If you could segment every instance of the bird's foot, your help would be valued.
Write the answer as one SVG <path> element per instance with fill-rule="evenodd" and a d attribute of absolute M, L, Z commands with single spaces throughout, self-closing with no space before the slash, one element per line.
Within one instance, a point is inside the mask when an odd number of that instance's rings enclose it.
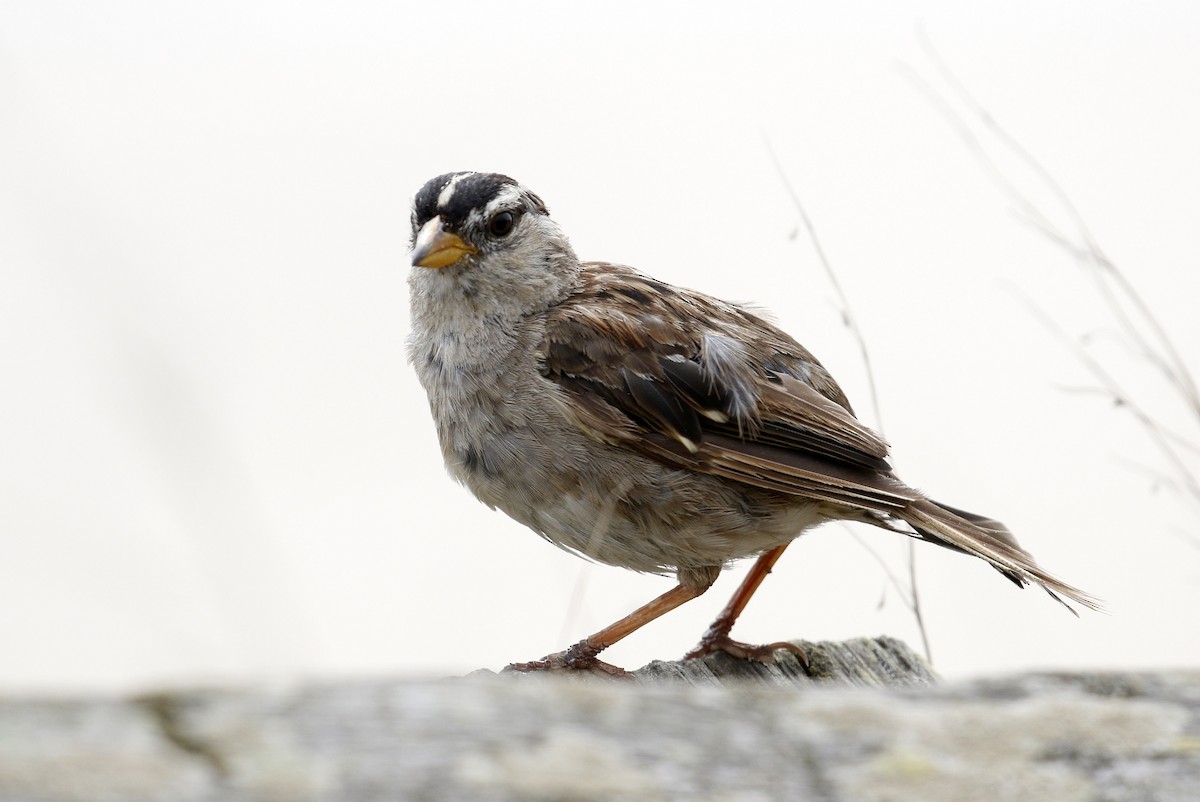
<path fill-rule="evenodd" d="M 584 671 L 599 675 L 622 679 L 630 679 L 634 676 L 623 668 L 598 660 L 597 655 L 601 650 L 584 640 L 574 645 L 565 651 L 548 655 L 540 660 L 510 664 L 503 669 L 502 673 L 514 672 L 529 673 L 542 671 L 551 672 Z"/>
<path fill-rule="evenodd" d="M 807 655 L 803 649 L 794 643 L 784 641 L 761 645 L 754 645 L 732 640 L 726 632 L 710 630 L 701 639 L 697 646 L 684 655 L 685 660 L 698 659 L 715 652 L 724 652 L 738 658 L 767 663 L 773 662 L 776 651 L 785 650 L 793 652 L 804 667 L 808 667 Z"/>

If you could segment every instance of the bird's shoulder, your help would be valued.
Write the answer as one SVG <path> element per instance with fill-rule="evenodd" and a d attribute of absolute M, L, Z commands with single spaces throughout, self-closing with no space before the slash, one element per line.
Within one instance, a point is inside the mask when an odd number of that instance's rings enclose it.
<path fill-rule="evenodd" d="M 546 312 L 544 334 L 537 353 L 540 373 L 563 389 L 582 428 L 610 442 L 644 441 L 647 434 L 665 437 L 695 454 L 731 436 L 742 442 L 808 452 L 860 467 L 885 468 L 886 443 L 855 419 L 845 395 L 828 371 L 794 339 L 745 307 L 656 280 L 627 267 L 605 263 L 584 263 L 576 289 Z"/>
<path fill-rule="evenodd" d="M 642 374 L 658 375 L 654 363 L 662 358 L 698 360 L 707 356 L 733 370 L 753 371 L 765 379 L 772 374 L 790 375 L 809 384 L 819 393 L 853 414 L 848 400 L 834 378 L 803 345 L 751 309 L 697 291 L 662 282 L 626 266 L 603 262 L 583 262 L 578 285 L 567 297 L 547 311 L 542 352 L 546 372 L 579 375 L 589 373 L 596 375 L 615 368 L 641 369 Z"/>

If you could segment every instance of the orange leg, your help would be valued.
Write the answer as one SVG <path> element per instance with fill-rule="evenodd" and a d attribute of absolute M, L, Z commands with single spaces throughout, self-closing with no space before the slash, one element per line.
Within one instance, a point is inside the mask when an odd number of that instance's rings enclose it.
<path fill-rule="evenodd" d="M 794 644 L 786 642 L 779 642 L 758 646 L 751 645 L 732 640 L 729 635 L 734 624 L 756 591 L 789 544 L 784 544 L 761 554 L 727 605 L 704 634 L 697 646 L 687 653 L 684 659 L 695 659 L 717 651 L 723 651 L 740 658 L 769 662 L 776 650 L 785 649 L 795 652 L 807 667 L 807 659 L 803 650 Z"/>
<path fill-rule="evenodd" d="M 648 623 L 702 594 L 708 589 L 708 585 L 697 587 L 680 584 L 632 613 L 574 645 L 565 651 L 547 656 L 537 661 L 510 664 L 504 671 L 589 670 L 624 677 L 630 676 L 625 670 L 595 659 L 599 653 Z"/>

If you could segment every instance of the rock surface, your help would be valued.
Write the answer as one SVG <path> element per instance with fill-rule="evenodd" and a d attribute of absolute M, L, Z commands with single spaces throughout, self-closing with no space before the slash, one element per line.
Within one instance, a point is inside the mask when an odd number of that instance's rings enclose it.
<path fill-rule="evenodd" d="M 896 641 L 881 639 L 806 645 L 814 679 L 788 654 L 769 667 L 716 656 L 692 664 L 654 663 L 639 671 L 635 682 L 570 677 L 476 674 L 460 679 L 357 682 L 286 689 L 178 691 L 130 699 L 0 700 L 0 802 L 202 801 L 549 800 L 905 800 L 1189 800 L 1200 799 L 1200 672 L 1128 674 L 1036 674 L 939 686 L 921 660 Z"/>

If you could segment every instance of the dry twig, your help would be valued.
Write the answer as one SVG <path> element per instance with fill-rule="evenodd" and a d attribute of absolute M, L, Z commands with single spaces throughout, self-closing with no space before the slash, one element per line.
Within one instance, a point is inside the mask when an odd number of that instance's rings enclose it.
<path fill-rule="evenodd" d="M 769 140 L 764 133 L 764 142 L 777 174 L 789 196 L 828 280 L 836 294 L 839 314 L 855 341 L 864 367 L 876 428 L 883 435 L 883 426 L 877 385 L 865 336 L 850 305 L 848 297 L 822 246 L 814 224 Z M 927 661 L 933 662 L 929 638 L 923 617 L 918 588 L 915 544 L 912 540 L 907 543 L 908 584 L 906 588 L 889 569 L 885 561 L 864 541 L 855 534 L 855 540 L 881 564 L 889 581 L 895 588 L 904 604 L 913 615 L 922 641 L 922 647 Z"/>
<path fill-rule="evenodd" d="M 1074 202 L 1057 179 L 1019 141 L 1002 126 L 959 80 L 922 29 L 917 35 L 926 54 L 948 92 L 939 89 L 908 65 L 900 65 L 903 73 L 958 133 L 991 182 L 1012 202 L 1019 217 L 1049 241 L 1075 258 L 1088 272 L 1123 344 L 1163 377 L 1187 412 L 1193 435 L 1173 431 L 1149 406 L 1146 387 L 1122 384 L 1111 367 L 1090 349 L 1095 339 L 1086 335 L 1072 336 L 1057 323 L 1053 315 L 1028 298 L 1024 299 L 1034 315 L 1070 352 L 1098 385 L 1089 390 L 1106 398 L 1117 407 L 1133 417 L 1169 469 L 1155 484 L 1172 489 L 1200 509 L 1200 485 L 1194 460 L 1200 449 L 1200 392 L 1192 372 L 1155 313 L 1125 271 L 1105 254 Z M 1060 204 L 1070 224 L 1063 227 L 1000 169 L 992 151 L 984 142 L 983 133 L 991 137 L 1000 148 L 1023 163 Z M 1200 535 L 1189 538 L 1200 548 Z"/>

